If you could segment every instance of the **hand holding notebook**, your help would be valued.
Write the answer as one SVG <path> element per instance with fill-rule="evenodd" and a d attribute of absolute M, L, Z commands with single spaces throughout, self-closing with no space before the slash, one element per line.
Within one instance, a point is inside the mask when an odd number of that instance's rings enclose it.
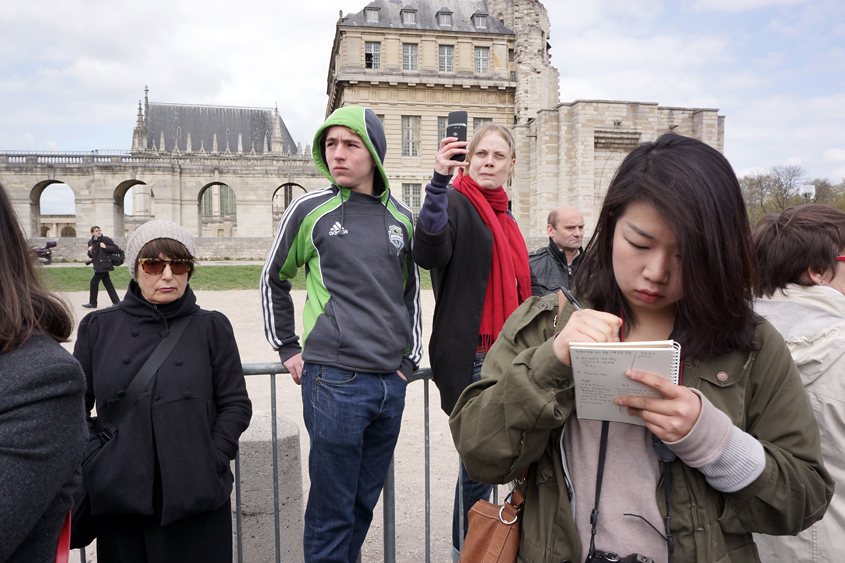
<path fill-rule="evenodd" d="M 646 397 L 662 399 L 662 395 L 653 388 L 626 376 L 626 371 L 635 371 L 660 376 L 678 386 L 679 381 L 680 345 L 672 340 L 648 342 L 599 342 L 570 343 L 570 352 L 575 383 L 576 411 L 579 418 L 620 422 L 645 425 L 643 418 L 629 414 L 626 406 L 617 405 L 614 401 L 619 397 Z"/>

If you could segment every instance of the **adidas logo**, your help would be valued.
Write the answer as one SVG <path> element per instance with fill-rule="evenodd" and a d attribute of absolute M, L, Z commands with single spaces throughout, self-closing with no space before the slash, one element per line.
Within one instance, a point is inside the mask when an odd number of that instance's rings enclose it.
<path fill-rule="evenodd" d="M 329 236 L 348 234 L 348 230 L 342 227 L 342 225 L 337 221 L 331 228 L 329 232 Z"/>

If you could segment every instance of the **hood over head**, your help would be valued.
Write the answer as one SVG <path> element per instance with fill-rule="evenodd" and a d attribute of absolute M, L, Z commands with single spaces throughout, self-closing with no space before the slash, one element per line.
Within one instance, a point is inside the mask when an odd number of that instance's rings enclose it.
<path fill-rule="evenodd" d="M 386 139 L 382 123 L 373 110 L 360 106 L 345 106 L 334 111 L 320 127 L 315 134 L 312 146 L 312 156 L 316 166 L 333 184 L 337 185 L 326 162 L 325 147 L 323 136 L 328 129 L 334 126 L 345 126 L 361 137 L 374 159 L 378 173 L 374 177 L 374 193 L 386 199 L 389 188 L 389 183 L 383 164 L 386 152 Z"/>

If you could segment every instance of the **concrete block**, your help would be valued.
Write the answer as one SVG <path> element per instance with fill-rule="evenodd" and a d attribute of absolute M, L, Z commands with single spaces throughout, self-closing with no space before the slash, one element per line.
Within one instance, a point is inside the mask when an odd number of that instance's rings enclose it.
<path fill-rule="evenodd" d="M 243 548 L 245 561 L 252 563 L 271 563 L 275 561 L 274 502 L 272 452 L 272 418 L 269 412 L 259 411 L 254 413 L 250 426 L 240 439 L 240 468 Z M 281 415 L 277 415 L 277 446 L 279 497 L 279 520 L 281 561 L 295 563 L 303 561 L 302 541 L 303 527 L 303 488 L 301 470 L 299 430 L 295 422 Z M 233 526 L 235 557 L 237 562 L 237 529 Z M 233 489 L 232 498 L 233 520 L 236 507 L 236 497 Z M 231 467 L 234 473 L 234 461 Z"/>

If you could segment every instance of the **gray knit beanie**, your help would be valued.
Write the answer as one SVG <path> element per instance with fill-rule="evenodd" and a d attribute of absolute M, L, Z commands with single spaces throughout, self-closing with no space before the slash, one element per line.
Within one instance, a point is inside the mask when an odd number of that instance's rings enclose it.
<path fill-rule="evenodd" d="M 138 227 L 130 237 L 128 241 L 125 253 L 125 262 L 133 279 L 136 279 L 136 268 L 138 255 L 144 246 L 155 239 L 166 238 L 182 243 L 192 256 L 196 256 L 196 251 L 193 236 L 187 229 L 173 222 L 165 220 L 151 220 Z"/>

